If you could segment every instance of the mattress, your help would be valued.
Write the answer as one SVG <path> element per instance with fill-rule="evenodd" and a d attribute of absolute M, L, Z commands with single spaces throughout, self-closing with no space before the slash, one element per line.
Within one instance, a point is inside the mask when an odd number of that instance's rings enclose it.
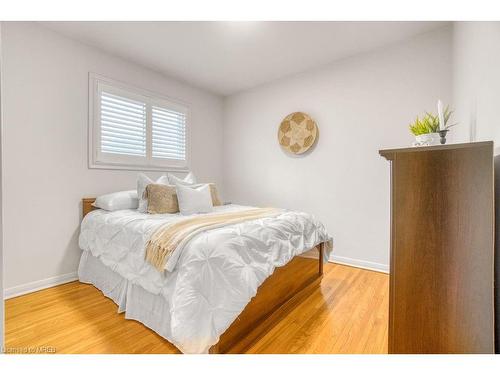
<path fill-rule="evenodd" d="M 177 261 L 172 271 L 159 272 L 145 260 L 145 244 L 155 230 L 165 223 L 181 220 L 187 217 L 176 214 L 152 215 L 141 213 L 136 210 L 124 210 L 111 212 L 96 210 L 86 215 L 82 222 L 79 244 L 83 252 L 82 261 L 90 256 L 96 259 L 109 270 L 110 280 L 117 275 L 127 283 L 127 293 L 137 287 L 151 295 L 158 296 L 162 300 L 161 314 L 155 314 L 148 322 L 138 319 L 156 331 L 185 353 L 206 353 L 210 347 L 218 342 L 220 336 L 232 323 L 256 293 L 258 288 L 275 269 L 288 263 L 294 256 L 302 254 L 320 243 L 331 240 L 323 225 L 311 215 L 294 211 L 286 211 L 275 217 L 268 217 L 208 230 L 194 236 L 176 257 Z M 244 210 L 250 207 L 234 205 L 215 207 L 220 212 Z M 120 309 L 128 312 L 126 306 L 126 295 L 116 299 Z M 95 282 L 87 280 L 81 275 L 81 282 Z M 106 280 L 100 280 L 99 285 L 105 285 Z M 330 254 L 326 250 L 325 259 Z M 158 321 L 151 324 L 151 319 Z"/>

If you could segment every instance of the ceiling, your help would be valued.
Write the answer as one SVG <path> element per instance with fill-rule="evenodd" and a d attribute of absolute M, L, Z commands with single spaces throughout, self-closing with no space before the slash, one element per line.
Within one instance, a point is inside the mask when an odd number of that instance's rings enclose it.
<path fill-rule="evenodd" d="M 444 26 L 446 22 L 42 22 L 43 25 L 55 31 L 172 77 L 221 95 L 229 95 L 270 81 L 318 67 L 339 59 L 395 42 Z"/>

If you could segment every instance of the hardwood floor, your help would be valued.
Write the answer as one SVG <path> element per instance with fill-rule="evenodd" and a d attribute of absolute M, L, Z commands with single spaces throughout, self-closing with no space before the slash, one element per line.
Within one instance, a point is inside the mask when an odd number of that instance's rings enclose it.
<path fill-rule="evenodd" d="M 308 287 L 309 291 L 270 318 L 272 328 L 247 349 L 245 353 L 387 353 L 388 322 L 388 275 L 336 264 L 326 264 L 320 287 L 316 284 Z M 117 314 L 117 306 L 93 286 L 74 282 L 15 298 L 6 301 L 6 347 L 8 352 L 22 352 L 28 349 L 60 353 L 179 353 L 175 347 L 140 323 L 124 319 L 124 314 Z"/>

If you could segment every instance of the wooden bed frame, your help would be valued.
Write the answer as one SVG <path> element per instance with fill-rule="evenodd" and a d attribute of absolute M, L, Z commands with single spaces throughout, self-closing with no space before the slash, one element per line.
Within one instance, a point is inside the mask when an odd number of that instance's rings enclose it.
<path fill-rule="evenodd" d="M 319 281 L 323 273 L 323 260 L 324 244 L 320 243 L 316 248 L 312 249 L 307 253 L 316 253 L 319 258 L 296 257 L 283 267 L 277 268 L 273 274 L 267 278 L 259 288 L 256 295 L 248 304 L 243 311 L 225 332 L 221 336 L 218 343 L 210 348 L 210 354 L 227 353 L 241 353 L 266 332 L 276 324 L 270 316 L 291 306 L 300 299 L 305 292 L 305 288 L 314 283 L 319 287 Z M 82 203 L 83 217 L 96 208 L 92 204 L 96 198 L 83 198 Z"/>

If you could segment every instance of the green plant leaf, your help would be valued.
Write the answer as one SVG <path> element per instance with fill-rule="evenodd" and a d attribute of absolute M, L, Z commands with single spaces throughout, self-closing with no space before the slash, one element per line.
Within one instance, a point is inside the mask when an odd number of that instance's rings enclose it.
<path fill-rule="evenodd" d="M 424 134 L 434 133 L 440 131 L 440 125 L 439 116 L 429 112 L 425 112 L 425 114 L 421 119 L 417 116 L 415 121 L 409 125 L 410 131 L 416 136 Z M 457 124 L 448 125 L 449 120 L 453 112 L 454 111 L 450 110 L 448 104 L 445 109 L 443 114 L 444 120 L 444 126 L 446 130 Z"/>

